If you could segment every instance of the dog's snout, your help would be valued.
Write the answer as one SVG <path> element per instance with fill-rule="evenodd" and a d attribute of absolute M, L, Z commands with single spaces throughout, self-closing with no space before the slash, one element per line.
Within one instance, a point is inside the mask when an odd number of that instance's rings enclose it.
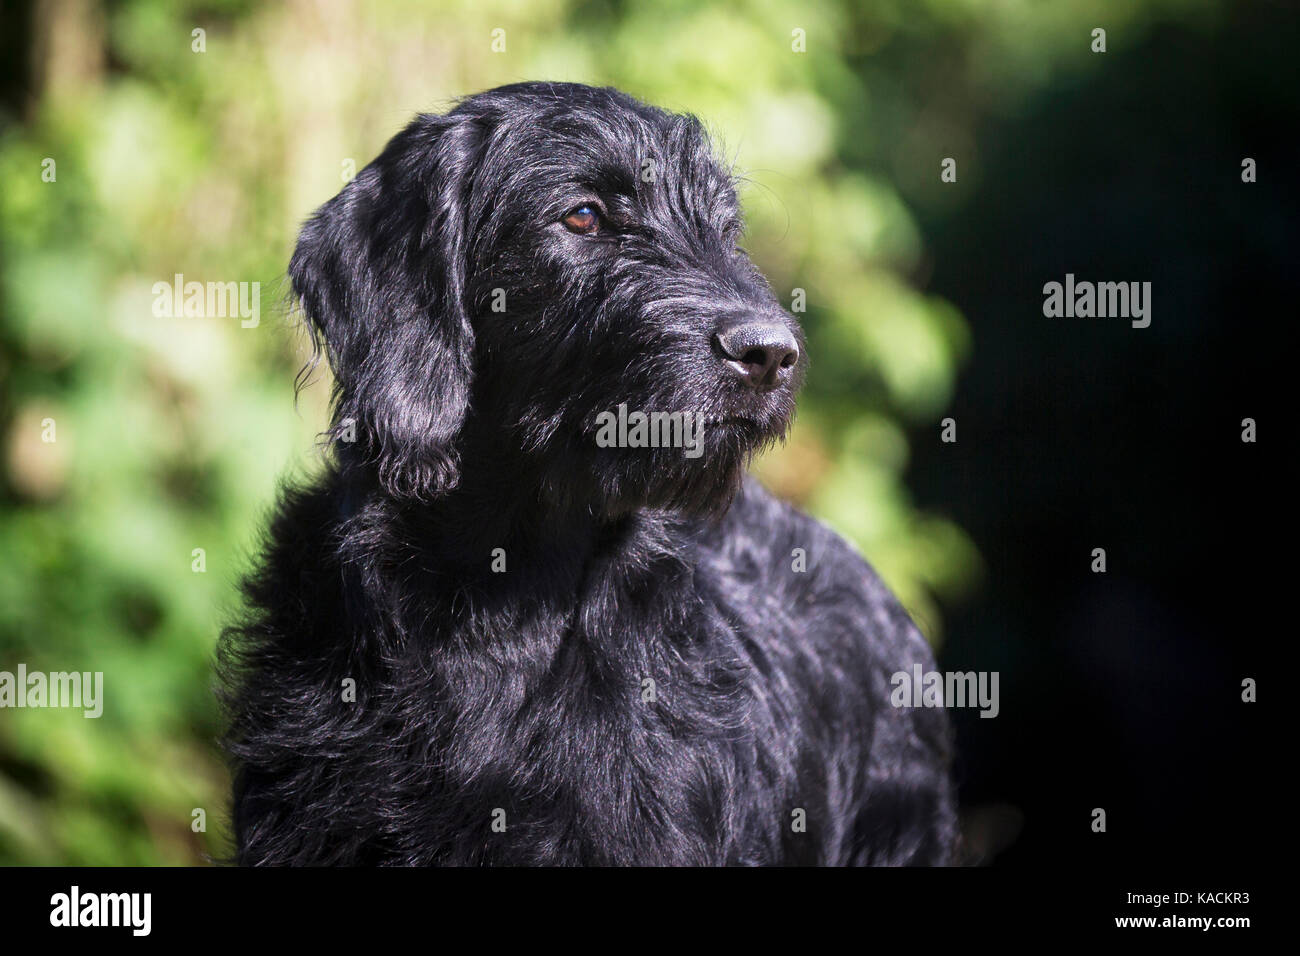
<path fill-rule="evenodd" d="M 777 387 L 788 378 L 799 357 L 798 343 L 793 333 L 781 322 L 748 317 L 728 324 L 714 336 L 728 366 L 755 388 L 765 390 Z"/>

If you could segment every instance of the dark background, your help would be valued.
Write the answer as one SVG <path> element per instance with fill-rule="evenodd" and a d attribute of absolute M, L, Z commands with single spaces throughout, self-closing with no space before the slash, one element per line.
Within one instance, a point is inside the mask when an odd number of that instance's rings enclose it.
<path fill-rule="evenodd" d="M 1213 36 L 1163 26 L 1083 87 L 1045 91 L 1034 110 L 987 133 L 995 144 L 980 193 L 959 213 L 921 218 L 932 243 L 930 287 L 964 306 L 980 355 L 963 374 L 950 411 L 961 429 L 955 447 L 918 434 L 909 479 L 922 503 L 947 511 L 969 530 L 990 567 L 988 586 L 951 616 L 942 667 L 964 671 L 998 660 L 1006 708 L 996 721 L 959 711 L 964 802 L 1015 800 L 1030 816 L 1021 837 L 998 861 L 1004 864 L 1259 861 L 1279 828 L 1279 807 L 1269 795 L 1278 738 L 1260 708 L 1240 701 L 1242 678 L 1254 677 L 1267 701 L 1289 631 L 1283 613 L 1291 570 L 1292 481 L 1280 470 L 1293 403 L 1286 400 L 1297 298 L 1296 81 L 1285 64 L 1295 51 L 1294 12 L 1242 5 Z M 1024 319 L 1042 308 L 1042 283 L 1075 279 L 1150 279 L 1154 321 L 1144 330 L 1115 319 Z M 1094 806 L 1108 809 L 1108 838 L 1078 826 Z M 1245 155 L 1257 159 L 1261 181 L 1243 185 L 1239 165 Z M 1106 548 L 1108 573 L 1090 573 L 1092 548 Z M 1258 421 L 1259 444 L 1239 440 L 1246 416 Z"/>

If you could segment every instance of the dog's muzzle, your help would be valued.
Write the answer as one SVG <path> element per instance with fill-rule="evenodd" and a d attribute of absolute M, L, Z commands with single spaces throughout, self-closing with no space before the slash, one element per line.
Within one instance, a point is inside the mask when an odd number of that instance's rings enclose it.
<path fill-rule="evenodd" d="M 793 333 L 782 322 L 768 320 L 751 315 L 733 319 L 715 333 L 715 342 L 722 354 L 727 365 L 740 379 L 759 392 L 768 392 L 789 382 L 799 358 L 798 343 Z"/>

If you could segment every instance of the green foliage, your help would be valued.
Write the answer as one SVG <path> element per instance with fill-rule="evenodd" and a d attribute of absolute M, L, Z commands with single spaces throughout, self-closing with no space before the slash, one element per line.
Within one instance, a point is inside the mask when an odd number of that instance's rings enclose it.
<path fill-rule="evenodd" d="M 786 305 L 803 288 L 813 370 L 791 442 L 758 464 L 763 478 L 854 540 L 938 639 L 938 600 L 958 597 L 976 581 L 979 557 L 959 527 L 911 505 L 904 482 L 910 440 L 932 440 L 972 342 L 960 312 L 918 289 L 925 248 L 910 208 L 959 198 L 968 179 L 942 194 L 938 161 L 973 142 L 981 109 L 1011 108 L 1053 69 L 1085 69 L 1088 16 L 1082 4 L 777 2 L 627 4 L 619 2 L 291 4 L 125 0 L 90 18 L 43 23 L 55 39 L 35 66 L 43 84 L 0 134 L 0 669 L 103 671 L 106 702 L 99 720 L 75 710 L 0 710 L 0 863 L 187 863 L 226 853 L 225 770 L 214 745 L 221 723 L 211 688 L 211 654 L 279 478 L 316 467 L 315 437 L 326 421 L 327 382 L 308 388 L 295 411 L 291 384 L 305 353 L 283 310 L 283 274 L 300 220 L 342 186 L 347 160 L 360 168 L 415 111 L 443 109 L 454 96 L 529 77 L 617 85 L 654 103 L 700 115 L 743 177 L 750 228 L 745 242 Z M 181 272 L 187 281 L 260 282 L 260 325 L 243 329 L 238 318 L 164 318 L 153 314 L 154 286 Z M 1112 15 L 1132 22 L 1157 5 L 1126 5 Z M 190 829 L 193 809 L 207 811 L 207 833 Z M 506 52 L 491 52 L 493 29 L 505 29 Z M 792 51 L 794 29 L 806 31 L 807 53 Z M 44 158 L 56 160 L 57 181 L 42 181 Z M 193 29 L 205 29 L 206 52 L 192 51 Z M 204 549 L 206 572 L 192 570 L 194 549 Z M 55 421 L 56 441 L 41 440 L 47 418 Z"/>

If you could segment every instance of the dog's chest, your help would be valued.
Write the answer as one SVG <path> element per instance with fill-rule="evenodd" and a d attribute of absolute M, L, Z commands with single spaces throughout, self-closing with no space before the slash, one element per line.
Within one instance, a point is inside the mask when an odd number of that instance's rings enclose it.
<path fill-rule="evenodd" d="M 695 595 L 676 595 L 675 610 L 666 614 L 661 603 L 620 603 L 616 615 L 600 604 L 530 621 L 510 644 L 442 660 L 440 705 L 437 801 L 458 810 L 436 815 L 453 845 L 444 845 L 452 861 L 554 863 L 699 863 L 771 862 L 779 851 L 779 821 L 793 767 L 768 696 L 756 691 L 752 663 L 719 612 Z M 451 823 L 476 818 L 476 827 Z"/>

